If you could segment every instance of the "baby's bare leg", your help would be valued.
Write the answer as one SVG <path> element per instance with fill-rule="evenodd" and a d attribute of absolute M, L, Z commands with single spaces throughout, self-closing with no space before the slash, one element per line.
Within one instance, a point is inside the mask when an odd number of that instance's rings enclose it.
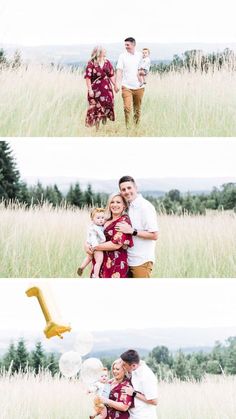
<path fill-rule="evenodd" d="M 95 261 L 93 277 L 95 278 L 99 278 L 99 274 L 101 267 L 101 266 L 103 262 L 103 251 L 95 251 L 94 253 L 94 257 Z"/>
<path fill-rule="evenodd" d="M 107 416 L 107 409 L 108 408 L 104 407 L 101 412 L 99 416 L 98 415 L 98 419 L 105 419 Z"/>
<path fill-rule="evenodd" d="M 92 256 L 91 256 L 87 254 L 87 255 L 78 269 L 77 272 L 79 276 L 82 276 L 83 272 L 84 269 L 90 264 L 92 260 Z"/>

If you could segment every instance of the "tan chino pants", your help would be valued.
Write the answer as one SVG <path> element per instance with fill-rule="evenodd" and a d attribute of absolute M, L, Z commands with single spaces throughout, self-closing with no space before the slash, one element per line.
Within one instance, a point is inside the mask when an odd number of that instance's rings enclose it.
<path fill-rule="evenodd" d="M 153 267 L 153 262 L 150 261 L 138 266 L 130 266 L 129 269 L 129 277 L 134 278 L 150 278 L 151 276 L 152 271 Z"/>
<path fill-rule="evenodd" d="M 141 106 L 142 100 L 144 93 L 144 88 L 134 89 L 129 89 L 125 87 L 122 87 L 122 96 L 124 105 L 124 109 L 126 126 L 128 127 L 130 123 L 130 119 L 132 110 L 132 104 L 133 106 L 133 113 L 134 111 L 133 119 L 136 125 L 137 124 L 138 124 L 140 120 L 141 114 Z"/>

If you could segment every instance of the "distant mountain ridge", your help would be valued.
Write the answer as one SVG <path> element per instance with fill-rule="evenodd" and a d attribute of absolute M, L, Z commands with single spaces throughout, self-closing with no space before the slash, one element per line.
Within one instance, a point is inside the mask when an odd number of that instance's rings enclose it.
<path fill-rule="evenodd" d="M 8 55 L 12 56 L 15 50 L 18 49 L 22 52 L 23 59 L 28 62 L 43 63 L 48 63 L 52 62 L 59 63 L 75 63 L 88 61 L 93 48 L 99 41 L 99 39 L 92 44 L 64 45 L 50 45 L 34 46 L 12 45 L 8 45 L 0 44 L 0 48 L 5 49 Z M 193 42 L 183 43 L 154 43 L 141 41 L 137 40 L 137 49 L 141 49 L 144 47 L 148 47 L 151 52 L 151 60 L 156 61 L 156 60 L 160 61 L 171 60 L 175 54 L 181 55 L 185 50 L 198 49 L 202 50 L 206 53 L 221 51 L 227 47 L 236 51 L 236 42 L 214 43 Z M 119 54 L 124 50 L 123 39 L 118 43 L 104 43 L 103 45 L 107 52 L 107 57 L 113 61 L 117 61 Z"/>
<path fill-rule="evenodd" d="M 165 177 L 163 178 L 135 179 L 139 189 L 144 195 L 162 196 L 171 189 L 177 189 L 183 193 L 190 192 L 198 194 L 199 193 L 207 193 L 212 190 L 213 187 L 220 187 L 222 184 L 230 182 L 236 182 L 236 178 L 227 177 L 197 178 L 186 177 L 182 178 Z M 29 185 L 33 185 L 37 183 L 38 180 L 45 186 L 56 184 L 63 193 L 66 193 L 69 189 L 70 185 L 79 182 L 82 189 L 86 188 L 88 184 L 91 184 L 94 192 L 100 192 L 109 193 L 109 194 L 118 190 L 118 179 L 109 179 L 105 180 L 101 179 L 94 179 L 75 177 L 46 177 L 43 176 L 39 177 L 28 177 L 24 179 Z"/>
<path fill-rule="evenodd" d="M 187 327 L 156 328 L 144 329 L 133 329 L 113 330 L 99 331 L 93 332 L 94 340 L 94 346 L 91 354 L 98 354 L 105 356 L 112 356 L 120 354 L 120 352 L 130 348 L 135 348 L 143 353 L 149 353 L 154 347 L 163 345 L 168 347 L 171 352 L 181 349 L 186 352 L 191 352 L 199 350 L 204 350 L 209 351 L 214 345 L 217 340 L 222 342 L 231 336 L 236 336 L 236 324 L 235 326 L 223 327 L 202 328 L 198 327 L 193 328 Z M 0 342 L 0 354 L 5 353 L 8 346 L 11 340 L 16 340 L 20 337 L 24 337 L 30 350 L 34 347 L 35 342 L 39 340 L 43 342 L 43 346 L 46 351 L 50 351 L 61 352 L 62 348 L 62 344 L 56 337 L 49 340 L 44 339 L 43 333 L 33 332 L 7 330 L 1 333 Z M 73 332 L 73 324 L 72 326 L 72 332 L 64 335 L 63 344 L 63 351 L 72 350 L 76 335 L 76 331 Z"/>

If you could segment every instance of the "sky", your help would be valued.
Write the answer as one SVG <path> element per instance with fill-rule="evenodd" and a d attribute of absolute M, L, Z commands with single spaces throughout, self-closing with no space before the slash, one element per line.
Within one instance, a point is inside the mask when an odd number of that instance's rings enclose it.
<path fill-rule="evenodd" d="M 25 294 L 26 289 L 34 285 L 40 287 L 49 302 L 49 307 L 56 319 L 60 319 L 65 323 L 71 325 L 74 330 L 106 331 L 104 330 L 141 329 L 158 327 L 225 327 L 236 326 L 236 307 L 235 303 L 236 287 L 236 280 L 228 279 L 170 279 L 149 281 L 143 280 L 136 281 L 130 280 L 123 282 L 119 280 L 105 281 L 86 279 L 77 280 L 63 279 L 45 280 L 41 279 L 35 280 L 27 279 L 7 280 L 1 279 L 0 284 L 0 333 L 9 331 L 10 337 L 13 329 L 18 336 L 28 333 L 43 333 L 45 322 L 36 297 L 28 298 Z"/>
<path fill-rule="evenodd" d="M 137 2 L 121 0 L 117 3 L 113 3 L 109 0 L 82 2 L 75 0 L 0 0 L 0 13 L 1 17 L 0 34 L 0 41 L 6 44 L 31 45 L 62 45 L 86 43 L 103 42 L 119 42 L 128 36 L 134 36 L 138 41 L 157 42 L 232 42 L 236 41 L 235 23 L 234 0 L 177 0 L 147 0 L 138 7 Z"/>
<path fill-rule="evenodd" d="M 12 148 L 22 178 L 27 181 L 31 176 L 37 178 L 48 177 L 75 177 L 89 179 L 118 179 L 125 174 L 129 173 L 137 179 L 159 178 L 166 177 L 196 177 L 200 178 L 211 177 L 229 177 L 236 178 L 235 156 L 236 152 L 236 141 L 231 139 L 212 138 L 194 139 L 158 138 L 158 140 L 151 138 L 137 138 L 125 139 L 117 138 L 96 139 L 92 138 L 78 139 L 52 139 L 48 138 L 36 139 L 14 139 L 8 140 Z"/>

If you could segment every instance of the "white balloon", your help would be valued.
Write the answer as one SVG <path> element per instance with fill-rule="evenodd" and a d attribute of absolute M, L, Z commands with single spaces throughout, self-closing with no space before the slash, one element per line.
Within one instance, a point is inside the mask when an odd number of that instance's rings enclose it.
<path fill-rule="evenodd" d="M 74 350 L 78 352 L 81 356 L 84 356 L 91 352 L 93 345 L 94 341 L 93 336 L 89 331 L 81 331 L 76 334 L 76 335 L 74 347 Z"/>
<path fill-rule="evenodd" d="M 99 359 L 95 358 L 87 358 L 82 364 L 80 373 L 80 377 L 81 381 L 87 385 L 90 385 L 95 382 L 98 381 L 102 373 L 103 368 L 103 364 L 102 363 Z"/>
<path fill-rule="evenodd" d="M 65 377 L 69 378 L 76 375 L 79 371 L 81 367 L 82 361 L 81 357 L 79 353 L 74 351 L 69 351 L 67 352 L 66 352 L 60 357 L 59 362 L 59 367 L 60 371 Z"/>

